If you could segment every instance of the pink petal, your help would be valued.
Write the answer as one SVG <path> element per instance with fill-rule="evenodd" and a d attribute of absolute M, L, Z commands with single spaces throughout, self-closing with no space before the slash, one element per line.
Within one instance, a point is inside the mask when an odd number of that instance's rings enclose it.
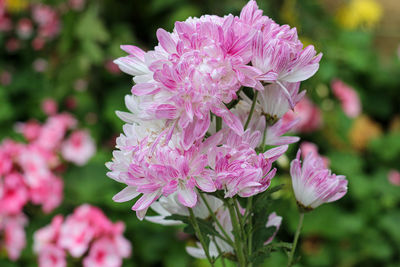
<path fill-rule="evenodd" d="M 127 186 L 113 197 L 113 200 L 116 202 L 125 202 L 131 200 L 139 195 L 140 193 L 137 192 L 135 187 L 131 186 Z"/>
<path fill-rule="evenodd" d="M 192 187 L 191 189 L 188 185 L 182 185 L 182 183 L 179 187 L 178 192 L 178 199 L 184 206 L 191 207 L 191 208 L 195 206 L 197 202 L 197 195 L 194 191 Z"/>
<path fill-rule="evenodd" d="M 165 51 L 171 54 L 176 53 L 176 44 L 174 40 L 172 39 L 171 34 L 166 31 L 163 29 L 159 28 L 156 34 L 161 46 L 163 47 Z"/>
<path fill-rule="evenodd" d="M 132 87 L 131 92 L 136 95 L 139 96 L 148 95 L 157 93 L 161 89 L 154 83 L 139 83 Z"/>

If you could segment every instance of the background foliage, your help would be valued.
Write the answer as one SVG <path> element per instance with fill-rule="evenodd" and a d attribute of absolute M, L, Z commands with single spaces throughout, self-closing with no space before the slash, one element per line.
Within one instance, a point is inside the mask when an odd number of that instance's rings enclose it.
<path fill-rule="evenodd" d="M 323 126 L 320 130 L 302 136 L 303 140 L 311 141 L 319 145 L 320 153 L 328 157 L 334 172 L 346 175 L 349 181 L 349 192 L 345 198 L 331 205 L 324 205 L 306 216 L 300 246 L 301 259 L 297 266 L 400 266 L 400 188 L 390 183 L 387 176 L 390 169 L 400 169 L 400 63 L 396 49 L 399 40 L 400 26 L 390 22 L 390 15 L 400 11 L 400 4 L 396 1 L 383 1 L 371 8 L 366 0 L 352 11 L 351 1 L 285 0 L 265 0 L 257 2 L 264 12 L 279 23 L 296 26 L 304 43 L 311 43 L 324 54 L 319 72 L 302 86 L 323 112 Z M 60 105 L 62 110 L 69 110 L 79 118 L 81 126 L 89 129 L 98 146 L 98 153 L 85 167 L 71 167 L 64 176 L 65 186 L 65 201 L 54 213 L 43 216 L 40 210 L 32 206 L 25 210 L 31 220 L 27 229 L 28 245 L 19 261 L 13 264 L 0 254 L 0 266 L 37 266 L 32 250 L 32 232 L 50 222 L 52 216 L 59 213 L 68 214 L 78 205 L 85 202 L 101 207 L 113 221 L 122 220 L 127 224 L 126 236 L 133 243 L 133 256 L 124 262 L 126 266 L 207 266 L 207 263 L 190 258 L 185 252 L 185 244 L 194 242 L 180 228 L 164 227 L 147 222 L 139 222 L 130 208 L 131 203 L 113 203 L 111 197 L 123 187 L 106 177 L 104 163 L 110 159 L 115 137 L 121 130 L 122 123 L 115 115 L 115 110 L 125 110 L 123 97 L 130 92 L 131 78 L 115 70 L 111 60 L 124 54 L 119 49 L 119 44 L 134 44 L 145 49 L 156 45 L 156 29 L 160 27 L 171 30 L 175 21 L 207 13 L 221 15 L 229 13 L 237 14 L 246 2 L 241 0 L 202 1 L 198 0 L 156 0 L 138 1 L 108 0 L 88 1 L 80 11 L 65 10 L 65 1 L 40 1 L 50 5 L 60 11 L 61 33 L 38 52 L 33 49 L 26 39 L 18 51 L 10 52 L 5 49 L 0 49 L 0 73 L 9 72 L 12 81 L 0 84 L 0 138 L 15 136 L 13 129 L 15 122 L 35 118 L 44 120 L 45 116 L 39 107 L 44 98 L 53 97 Z M 284 200 L 271 202 L 271 211 L 275 210 L 285 219 L 276 239 L 290 243 L 297 223 L 297 212 L 291 189 L 287 162 L 281 160 L 280 175 L 273 180 L 275 184 L 285 184 L 284 189 L 275 194 Z M 331 91 L 330 82 L 337 77 L 355 88 L 362 100 L 363 114 L 352 120 L 346 116 Z M 265 262 L 263 266 L 285 266 L 286 254 L 278 252 Z M 44 59 L 48 66 L 43 72 L 36 72 L 32 64 L 38 59 Z M 23 17 L 27 11 L 23 7 L 12 12 L 14 18 Z M 0 33 L 0 45 L 4 48 L 9 35 Z M 292 145 L 289 160 L 293 158 L 298 145 Z M 346 11 L 354 15 L 345 17 Z M 76 106 L 71 109 L 71 100 Z"/>

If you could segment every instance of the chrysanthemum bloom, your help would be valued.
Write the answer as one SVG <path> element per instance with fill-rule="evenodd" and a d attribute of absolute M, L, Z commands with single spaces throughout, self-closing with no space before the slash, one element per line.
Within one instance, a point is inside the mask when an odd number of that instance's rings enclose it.
<path fill-rule="evenodd" d="M 356 91 L 352 88 L 340 80 L 333 80 L 331 84 L 334 95 L 338 98 L 341 103 L 342 108 L 346 115 L 352 118 L 356 117 L 360 114 L 361 110 L 361 105 L 360 100 Z"/>
<path fill-rule="evenodd" d="M 295 159 L 291 163 L 291 167 L 290 171 L 292 179 L 292 185 L 297 202 L 300 208 L 304 211 L 312 210 L 324 203 L 336 201 L 344 196 L 347 192 L 347 185 L 348 183 L 344 176 L 331 173 L 331 171 L 325 168 L 325 164 L 321 158 L 311 153 L 305 156 L 302 164 L 300 160 L 301 150 L 299 150 Z"/>
<path fill-rule="evenodd" d="M 209 165 L 215 172 L 215 184 L 218 190 L 225 190 L 225 197 L 232 197 L 236 195 L 243 197 L 248 197 L 263 192 L 269 187 L 270 183 L 276 172 L 276 169 L 272 169 L 272 163 L 282 155 L 287 150 L 288 146 L 280 146 L 269 150 L 262 154 L 257 155 L 255 148 L 259 143 L 262 134 L 258 131 L 252 132 L 248 130 L 241 136 L 236 135 L 233 131 L 226 129 L 218 133 L 224 141 L 221 146 L 212 149 L 208 151 Z"/>

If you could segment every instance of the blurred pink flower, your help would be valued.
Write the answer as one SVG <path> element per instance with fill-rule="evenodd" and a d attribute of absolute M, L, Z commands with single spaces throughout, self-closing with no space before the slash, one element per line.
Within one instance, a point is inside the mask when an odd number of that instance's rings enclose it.
<path fill-rule="evenodd" d="M 6 86 L 10 84 L 12 80 L 12 76 L 10 72 L 6 71 L 2 71 L 0 74 L 0 84 L 4 86 Z"/>
<path fill-rule="evenodd" d="M 16 127 L 16 131 L 22 134 L 27 141 L 31 141 L 34 140 L 40 135 L 41 129 L 42 126 L 36 121 L 34 120 L 32 120 L 25 123 L 17 123 L 15 129 Z"/>
<path fill-rule="evenodd" d="M 88 84 L 87 80 L 86 80 L 82 78 L 83 79 L 79 79 L 74 82 L 74 89 L 79 92 L 86 91 L 88 86 Z"/>
<path fill-rule="evenodd" d="M 60 23 L 60 19 L 57 11 L 50 6 L 42 4 L 37 4 L 32 7 L 32 16 L 34 21 L 39 25 L 38 32 L 40 37 L 47 39 L 53 39 L 59 32 L 61 27 Z"/>
<path fill-rule="evenodd" d="M 297 118 L 301 119 L 300 120 L 293 129 L 293 131 L 307 133 L 312 132 L 320 128 L 322 124 L 322 117 L 320 109 L 314 104 L 305 96 L 295 107 L 293 111 L 290 110 L 284 115 L 283 119 L 286 121 L 292 121 Z"/>
<path fill-rule="evenodd" d="M 32 64 L 35 71 L 40 73 L 44 72 L 47 68 L 48 64 L 47 60 L 46 60 L 42 58 L 38 58 L 34 60 L 33 64 Z M 50 115 L 52 114 L 47 114 Z"/>
<path fill-rule="evenodd" d="M 68 0 L 68 4 L 72 10 L 78 11 L 82 11 L 85 5 L 86 0 Z"/>
<path fill-rule="evenodd" d="M 67 140 L 65 140 L 61 146 L 61 151 L 62 155 L 65 160 L 69 161 L 81 166 L 87 163 L 88 160 L 95 154 L 96 148 L 94 141 L 88 132 L 81 130 L 73 132 Z"/>
<path fill-rule="evenodd" d="M 54 99 L 50 98 L 45 98 L 47 99 L 42 100 L 41 107 L 45 114 L 49 116 L 54 115 L 57 113 L 58 105 L 56 101 Z"/>
<path fill-rule="evenodd" d="M 43 38 L 39 36 L 35 37 L 32 41 L 32 48 L 36 51 L 42 50 L 46 42 L 47 41 Z"/>
<path fill-rule="evenodd" d="M 19 40 L 15 38 L 11 38 L 7 40 L 5 46 L 6 50 L 11 53 L 14 52 L 15 52 L 20 49 L 21 45 L 21 44 L 20 40 Z"/>
<path fill-rule="evenodd" d="M 22 250 L 26 245 L 26 240 L 24 228 L 27 222 L 27 219 L 23 213 L 18 214 L 13 216 L 5 216 L 0 213 L 0 231 L 4 231 L 4 244 L 9 258 L 14 261 L 18 259 Z"/>
<path fill-rule="evenodd" d="M 347 192 L 347 186 L 348 182 L 345 177 L 346 176 L 332 174 L 331 171 L 325 168 L 325 164 L 321 158 L 311 153 L 307 154 L 303 159 L 303 165 L 300 160 L 301 150 L 299 149 L 296 158 L 291 163 L 290 174 L 291 174 L 293 190 L 298 204 L 304 211 L 308 211 L 314 209 L 324 203 L 336 201 L 344 196 Z"/>
<path fill-rule="evenodd" d="M 334 79 L 331 84 L 334 95 L 338 98 L 341 103 L 342 108 L 346 115 L 352 118 L 357 117 L 361 112 L 361 105 L 359 97 L 356 91 L 342 81 L 337 79 Z"/>
<path fill-rule="evenodd" d="M 117 74 L 121 73 L 121 71 L 118 66 L 119 65 L 115 64 L 112 60 L 107 60 L 105 63 L 105 67 L 108 72 L 112 74 Z"/>
<path fill-rule="evenodd" d="M 65 104 L 66 108 L 72 110 L 76 108 L 77 106 L 77 101 L 75 97 L 73 96 L 69 96 L 71 97 L 67 97 L 66 101 L 65 99 Z"/>
<path fill-rule="evenodd" d="M 42 180 L 37 186 L 33 186 L 30 188 L 30 192 L 32 203 L 42 205 L 42 208 L 45 213 L 49 213 L 61 204 L 63 197 L 63 188 L 64 184 L 61 178 L 55 176 L 51 173 L 48 177 Z"/>
<path fill-rule="evenodd" d="M 80 257 L 87 251 L 88 247 L 94 236 L 94 230 L 90 224 L 88 220 L 91 217 L 83 218 L 77 218 L 73 215 L 67 216 L 67 218 L 61 228 L 59 239 L 59 246 L 66 250 L 74 257 Z"/>
<path fill-rule="evenodd" d="M 129 257 L 131 247 L 129 242 L 125 240 L 117 240 L 108 237 L 104 237 L 97 240 L 92 244 L 90 249 L 89 254 L 83 261 L 83 267 L 118 267 L 122 265 L 122 257 Z"/>
<path fill-rule="evenodd" d="M 27 187 L 24 182 L 24 179 L 22 175 L 16 172 L 7 174 L 3 177 L 0 176 L 0 184 L 1 188 L 0 201 L 0 209 L 1 213 L 10 214 L 17 214 L 21 212 L 24 206 L 29 200 L 29 192 Z"/>
<path fill-rule="evenodd" d="M 18 21 L 16 29 L 17 35 L 22 39 L 27 39 L 31 37 L 33 32 L 33 24 L 31 20 L 27 18 L 23 18 Z"/>
<path fill-rule="evenodd" d="M 396 186 L 400 186 L 400 172 L 396 170 L 393 169 L 389 171 L 388 176 L 388 180 L 391 184 Z"/>
<path fill-rule="evenodd" d="M 76 208 L 75 211 L 64 220 L 60 214 L 54 217 L 50 225 L 38 230 L 34 235 L 34 252 L 39 255 L 39 267 L 65 266 L 66 251 L 73 257 L 78 258 L 86 254 L 87 255 L 83 260 L 83 266 L 91 266 L 118 267 L 122 265 L 122 258 L 130 257 L 131 249 L 131 245 L 122 235 L 125 229 L 123 222 L 112 223 L 99 208 L 85 204 Z"/>
<path fill-rule="evenodd" d="M 56 215 L 52 220 L 50 225 L 48 225 L 38 230 L 34 233 L 34 252 L 38 252 L 42 250 L 46 247 L 53 244 L 56 244 L 58 240 L 60 232 L 61 226 L 64 220 L 62 215 Z"/>
<path fill-rule="evenodd" d="M 65 251 L 61 248 L 57 246 L 53 245 L 49 245 L 41 249 L 38 259 L 38 263 L 40 267 L 65 267 L 67 266 L 66 255 Z"/>

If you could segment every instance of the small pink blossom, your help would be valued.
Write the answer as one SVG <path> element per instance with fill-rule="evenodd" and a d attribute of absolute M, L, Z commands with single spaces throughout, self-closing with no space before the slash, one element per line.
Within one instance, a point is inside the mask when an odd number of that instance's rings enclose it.
<path fill-rule="evenodd" d="M 35 59 L 35 61 L 33 63 L 33 68 L 36 72 L 41 73 L 47 70 L 48 64 L 47 60 L 46 60 L 42 58 L 37 58 L 39 59 Z M 52 115 L 56 112 L 52 112 L 54 113 L 52 114 L 45 113 L 48 115 Z M 51 99 L 47 99 L 44 101 L 49 100 Z"/>
<path fill-rule="evenodd" d="M 121 71 L 118 66 L 119 65 L 115 64 L 112 60 L 107 60 L 104 65 L 107 71 L 112 74 L 117 74 L 121 73 Z"/>
<path fill-rule="evenodd" d="M 11 53 L 15 52 L 20 49 L 21 45 L 21 41 L 15 38 L 11 38 L 7 40 L 5 46 L 6 50 Z"/>
<path fill-rule="evenodd" d="M 0 84 L 4 86 L 6 86 L 10 84 L 12 80 L 12 76 L 10 72 L 6 71 L 2 71 L 0 74 Z"/>
<path fill-rule="evenodd" d="M 31 37 L 33 32 L 33 25 L 31 20 L 27 18 L 23 18 L 18 21 L 16 29 L 17 35 L 22 39 L 27 39 Z"/>
<path fill-rule="evenodd" d="M 87 163 L 88 160 L 95 154 L 96 148 L 95 144 L 89 133 L 86 131 L 81 130 L 77 131 L 74 131 L 69 137 L 61 146 L 61 151 L 62 155 L 65 160 L 69 161 L 81 166 Z"/>
<path fill-rule="evenodd" d="M 0 177 L 0 184 L 2 188 L 0 196 L 0 207 L 1 213 L 10 214 L 17 214 L 21 212 L 24 206 L 29 200 L 29 192 L 22 175 L 16 172 L 7 175 L 3 177 Z"/>
<path fill-rule="evenodd" d="M 53 39 L 59 33 L 61 26 L 59 16 L 55 9 L 47 5 L 41 4 L 35 4 L 32 9 L 32 15 L 33 19 L 39 26 L 38 32 L 40 37 L 47 39 Z"/>
<path fill-rule="evenodd" d="M 45 213 L 49 213 L 61 204 L 63 197 L 63 190 L 64 184 L 61 178 L 51 175 L 41 181 L 37 186 L 33 186 L 30 188 L 30 192 L 32 203 L 42 205 L 42 208 Z"/>
<path fill-rule="evenodd" d="M 292 179 L 292 184 L 295 196 L 299 206 L 305 210 L 312 210 L 324 203 L 333 202 L 343 197 L 347 192 L 347 186 L 348 182 L 345 177 L 346 176 L 332 174 L 331 171 L 325 168 L 325 164 L 322 159 L 311 152 L 305 156 L 303 164 L 302 165 L 300 160 L 301 150 L 299 150 L 295 159 L 291 163 L 291 167 L 290 171 Z"/>
<path fill-rule="evenodd" d="M 356 91 L 348 85 L 343 82 L 343 81 L 336 79 L 334 80 L 333 80 L 331 84 L 334 95 L 338 98 L 341 103 L 342 108 L 346 115 L 352 118 L 357 117 L 361 112 L 361 105 L 359 97 Z"/>
<path fill-rule="evenodd" d="M 41 130 L 41 126 L 38 121 L 32 120 L 25 123 L 17 123 L 16 126 L 16 131 L 20 133 L 24 136 L 26 140 L 31 141 L 35 140 L 40 134 Z"/>
<path fill-rule="evenodd" d="M 400 172 L 396 170 L 393 169 L 389 171 L 388 176 L 388 180 L 391 184 L 396 186 L 400 186 Z"/>
<path fill-rule="evenodd" d="M 5 216 L 0 213 L 0 231 L 4 231 L 4 245 L 6 249 L 9 258 L 14 261 L 18 259 L 22 250 L 26 245 L 26 240 L 24 228 L 27 222 L 27 219 L 23 213 L 12 216 Z"/>
<path fill-rule="evenodd" d="M 42 101 L 42 109 L 46 115 L 50 115 L 48 116 L 55 115 L 57 112 L 58 106 L 57 102 L 53 99 L 49 98 L 47 98 Z"/>
<path fill-rule="evenodd" d="M 57 243 L 62 225 L 64 220 L 62 215 L 57 215 L 52 219 L 51 224 L 44 227 L 40 229 L 34 233 L 34 252 L 38 252 L 44 249 L 48 246 L 53 244 L 53 245 Z"/>
<path fill-rule="evenodd" d="M 65 267 L 67 266 L 66 255 L 65 251 L 63 249 L 53 245 L 49 245 L 49 246 L 44 247 L 39 254 L 38 263 L 40 267 Z"/>
<path fill-rule="evenodd" d="M 44 48 L 46 41 L 43 37 L 38 36 L 36 37 L 32 40 L 32 48 L 36 51 L 42 50 Z"/>
<path fill-rule="evenodd" d="M 82 11 L 85 5 L 86 0 L 68 0 L 68 4 L 72 10 L 78 11 Z"/>

